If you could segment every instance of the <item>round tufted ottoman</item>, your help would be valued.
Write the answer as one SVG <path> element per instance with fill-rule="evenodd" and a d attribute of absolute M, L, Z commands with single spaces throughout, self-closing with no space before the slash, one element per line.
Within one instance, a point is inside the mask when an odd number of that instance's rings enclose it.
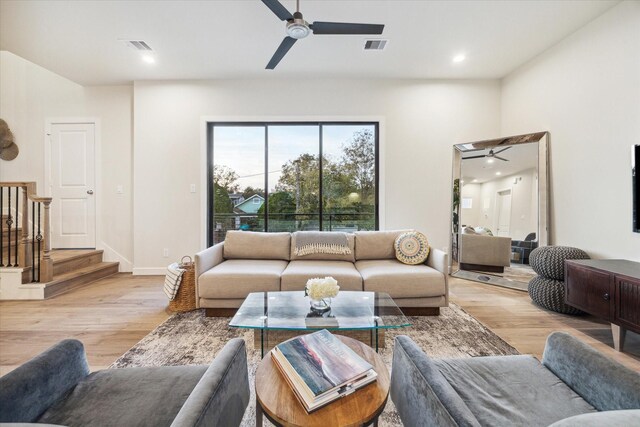
<path fill-rule="evenodd" d="M 564 264 L 565 260 L 578 259 L 590 259 L 589 255 L 581 249 L 563 246 L 545 246 L 537 248 L 532 251 L 529 257 L 529 261 L 530 265 L 537 274 L 545 278 L 560 280 L 564 280 Z"/>
<path fill-rule="evenodd" d="M 565 290 L 563 281 L 545 278 L 540 276 L 537 276 L 529 282 L 528 288 L 528 292 L 533 302 L 542 307 L 559 313 L 576 315 L 579 314 L 584 314 L 584 312 L 564 303 Z"/>

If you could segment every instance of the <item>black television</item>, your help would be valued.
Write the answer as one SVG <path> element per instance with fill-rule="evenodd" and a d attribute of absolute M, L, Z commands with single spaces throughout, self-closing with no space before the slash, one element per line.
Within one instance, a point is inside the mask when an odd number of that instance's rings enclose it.
<path fill-rule="evenodd" d="M 632 176 L 633 198 L 633 231 L 639 233 L 640 233 L 640 145 L 634 145 L 633 149 L 632 160 Z"/>

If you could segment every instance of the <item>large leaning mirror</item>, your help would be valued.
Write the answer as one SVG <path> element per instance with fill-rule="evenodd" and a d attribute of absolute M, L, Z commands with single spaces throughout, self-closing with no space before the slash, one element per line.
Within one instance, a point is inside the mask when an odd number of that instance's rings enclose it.
<path fill-rule="evenodd" d="M 450 269 L 452 276 L 527 291 L 527 284 L 535 274 L 529 265 L 529 255 L 534 248 L 549 245 L 548 172 L 548 132 L 536 133 L 455 145 L 453 152 L 453 173 L 452 192 L 453 208 L 451 226 Z"/>

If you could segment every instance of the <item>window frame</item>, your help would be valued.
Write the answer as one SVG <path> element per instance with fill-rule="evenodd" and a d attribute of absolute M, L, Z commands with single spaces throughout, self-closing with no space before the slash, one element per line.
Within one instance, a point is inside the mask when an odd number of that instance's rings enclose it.
<path fill-rule="evenodd" d="M 206 131 L 207 199 L 206 218 L 207 248 L 214 244 L 213 239 L 215 227 L 214 218 L 214 194 L 213 177 L 214 155 L 214 127 L 264 127 L 264 168 L 265 173 L 264 196 L 264 226 L 265 232 L 269 232 L 268 224 L 269 220 L 269 210 L 268 206 L 269 198 L 268 180 L 269 160 L 269 126 L 318 126 L 319 149 L 318 153 L 319 157 L 319 231 L 323 230 L 324 205 L 323 188 L 323 126 L 372 126 L 374 130 L 374 176 L 375 193 L 374 200 L 374 229 L 379 231 L 380 213 L 379 205 L 380 189 L 380 121 L 374 120 L 340 121 L 332 120 L 328 121 L 206 121 Z"/>

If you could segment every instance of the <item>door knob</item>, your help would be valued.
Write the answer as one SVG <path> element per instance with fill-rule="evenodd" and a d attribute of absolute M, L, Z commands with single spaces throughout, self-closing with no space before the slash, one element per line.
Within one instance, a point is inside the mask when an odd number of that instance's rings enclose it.
<path fill-rule="evenodd" d="M 94 193 L 93 190 L 87 190 L 87 194 L 92 195 Z"/>
<path fill-rule="evenodd" d="M 608 300 L 606 301 L 610 300 L 610 295 L 607 293 L 606 292 L 603 296 L 604 300 Z"/>

